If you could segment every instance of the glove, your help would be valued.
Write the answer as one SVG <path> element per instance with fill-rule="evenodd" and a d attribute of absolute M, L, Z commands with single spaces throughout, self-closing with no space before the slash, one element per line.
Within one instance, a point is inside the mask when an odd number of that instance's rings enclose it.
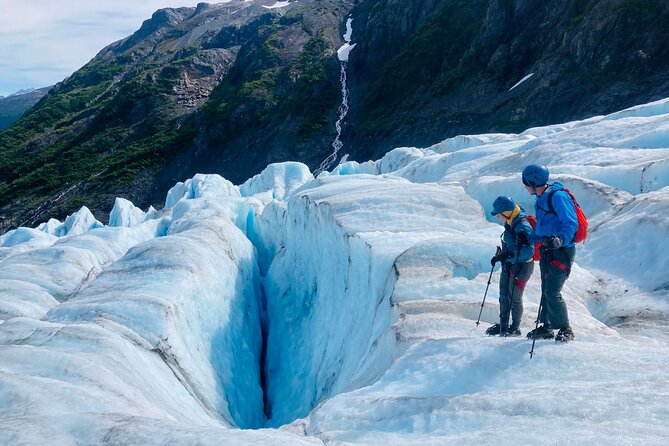
<path fill-rule="evenodd" d="M 491 258 L 491 265 L 494 267 L 497 262 L 502 262 L 507 259 L 511 257 L 513 255 L 509 252 L 503 252 L 501 253 L 496 255 Z"/>
<path fill-rule="evenodd" d="M 563 240 L 558 236 L 553 235 L 553 236 L 548 237 L 544 238 L 542 242 L 542 246 L 548 249 L 558 249 L 562 247 L 563 245 Z"/>
<path fill-rule="evenodd" d="M 523 231 L 520 232 L 516 234 L 518 243 L 522 245 L 528 245 L 530 244 L 528 238 L 527 233 Z"/>

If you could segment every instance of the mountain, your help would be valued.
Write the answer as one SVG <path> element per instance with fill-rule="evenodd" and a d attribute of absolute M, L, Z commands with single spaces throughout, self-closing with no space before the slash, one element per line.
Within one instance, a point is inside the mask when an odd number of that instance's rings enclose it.
<path fill-rule="evenodd" d="M 529 445 L 545 437 L 558 438 L 557 444 L 598 445 L 664 445 L 669 434 L 669 281 L 669 98 L 607 115 L 508 134 L 500 133 L 457 136 L 427 148 L 401 147 L 367 162 L 349 161 L 315 178 L 306 165 L 296 162 L 273 163 L 239 186 L 216 174 L 198 174 L 169 188 L 161 210 L 143 210 L 117 197 L 107 225 L 100 224 L 85 206 L 63 221 L 50 220 L 34 228 L 22 227 L 0 236 L 0 444 L 115 445 L 141 444 L 200 445 Z M 489 264 L 504 228 L 489 212 L 497 195 L 509 195 L 528 211 L 536 208 L 519 175 L 526 164 L 545 162 L 552 182 L 559 181 L 572 191 L 591 222 L 588 239 L 576 247 L 576 258 L 562 292 L 576 338 L 571 343 L 485 335 L 485 329 L 498 320 L 499 266 Z M 539 267 L 526 284 L 521 331 L 534 329 L 541 298 Z"/>
<path fill-rule="evenodd" d="M 37 89 L 31 89 L 21 90 L 18 92 L 5 97 L 0 97 L 0 130 L 5 129 L 20 118 L 23 114 L 40 100 L 48 91 L 52 87 L 44 87 Z"/>
<path fill-rule="evenodd" d="M 351 54 L 351 124 L 344 134 L 344 142 L 365 149 L 363 159 L 380 156 L 391 147 L 408 144 L 431 145 L 447 136 L 486 132 L 518 132 L 530 127 L 606 114 L 640 103 L 663 98 L 669 93 L 669 20 L 669 3 L 655 0 L 612 0 L 543 2 L 536 0 L 464 0 L 407 2 L 385 0 L 364 3 L 353 13 L 364 26 L 354 28 L 354 37 L 359 43 Z"/>
<path fill-rule="evenodd" d="M 287 158 L 319 160 L 327 154 L 339 99 L 337 48 L 341 45 L 339 27 L 351 4 L 333 0 L 305 0 L 280 8 L 269 8 L 275 1 L 233 2 L 189 8 L 161 9 L 134 34 L 102 50 L 93 60 L 57 86 L 15 126 L 0 135 L 0 185 L 3 228 L 52 216 L 62 216 L 87 201 L 97 215 L 111 207 L 114 195 L 123 195 L 139 203 L 158 202 L 166 189 L 188 171 L 228 169 L 235 180 L 269 162 Z M 315 154 L 314 147 L 323 147 Z"/>
<path fill-rule="evenodd" d="M 84 67 L 59 84 L 11 128 L 0 134 L 0 230 L 67 215 L 87 202 L 96 217 L 104 221 L 116 196 L 124 196 L 141 206 L 158 205 L 172 183 L 199 173 L 220 173 L 236 184 L 259 172 L 268 163 L 296 159 L 315 169 L 332 151 L 342 94 L 337 50 L 342 46 L 347 21 L 352 18 L 352 50 L 346 67 L 349 115 L 342 122 L 343 153 L 356 161 L 381 157 L 389 148 L 410 144 L 426 146 L 457 134 L 519 131 L 525 128 L 602 114 L 669 95 L 668 4 L 658 0 L 607 0 L 548 2 L 517 0 L 303 0 L 292 2 L 255 0 L 159 10 L 134 35 L 108 46 Z"/>

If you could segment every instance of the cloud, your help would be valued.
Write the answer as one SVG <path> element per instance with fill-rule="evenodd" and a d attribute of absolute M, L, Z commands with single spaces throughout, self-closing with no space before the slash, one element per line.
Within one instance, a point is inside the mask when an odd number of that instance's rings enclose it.
<path fill-rule="evenodd" d="M 144 20 L 148 19 L 156 10 L 167 7 L 194 6 L 201 2 L 197 0 L 85 0 L 24 0 L 18 1 L 0 0 L 0 96 L 5 96 L 23 88 L 36 88 L 51 85 L 64 79 L 89 61 L 104 47 L 131 34 L 139 28 Z"/>

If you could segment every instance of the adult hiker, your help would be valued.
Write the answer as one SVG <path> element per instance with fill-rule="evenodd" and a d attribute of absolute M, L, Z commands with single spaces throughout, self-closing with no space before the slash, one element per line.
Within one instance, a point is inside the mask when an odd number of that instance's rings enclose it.
<path fill-rule="evenodd" d="M 575 254 L 574 236 L 578 227 L 578 222 L 573 201 L 560 182 L 548 183 L 549 171 L 547 167 L 536 164 L 530 164 L 522 171 L 522 181 L 529 193 L 536 196 L 535 204 L 536 226 L 528 241 L 532 243 L 541 242 L 540 252 L 541 290 L 540 312 L 538 322 L 543 324 L 528 333 L 527 337 L 531 339 L 551 339 L 555 337 L 556 341 L 569 341 L 574 339 L 574 334 L 570 325 L 567 307 L 561 293 L 562 287 L 570 274 Z M 558 329 L 557 337 L 554 334 L 554 329 Z"/>
<path fill-rule="evenodd" d="M 491 266 L 501 261 L 502 265 L 499 287 L 500 321 L 487 329 L 486 334 L 490 335 L 513 336 L 521 335 L 520 327 L 523 310 L 522 296 L 526 285 L 534 269 L 534 263 L 533 259 L 534 247 L 527 242 L 532 232 L 532 227 L 527 218 L 527 213 L 509 197 L 501 196 L 494 201 L 491 214 L 497 217 L 504 226 L 504 231 L 501 236 L 502 242 L 502 251 L 491 259 Z"/>

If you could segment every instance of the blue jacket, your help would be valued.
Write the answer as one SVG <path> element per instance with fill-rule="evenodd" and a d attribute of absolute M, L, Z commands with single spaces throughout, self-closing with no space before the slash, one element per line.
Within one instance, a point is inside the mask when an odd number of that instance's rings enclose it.
<path fill-rule="evenodd" d="M 534 251 L 534 245 L 521 245 L 520 252 L 518 252 L 518 242 L 516 234 L 521 232 L 525 232 L 529 239 L 532 234 L 532 227 L 526 218 L 528 214 L 520 207 L 520 213 L 515 216 L 511 222 L 504 225 L 505 230 L 502 236 L 502 243 L 505 251 L 511 252 L 512 256 L 507 261 L 514 264 L 527 262 L 532 258 Z"/>
<path fill-rule="evenodd" d="M 535 206 L 535 212 L 537 223 L 533 235 L 529 240 L 533 243 L 537 243 L 550 236 L 556 235 L 562 238 L 565 247 L 575 246 L 573 239 L 578 226 L 578 222 L 573 202 L 568 193 L 564 192 L 564 188 L 560 182 L 555 182 L 546 189 L 542 195 L 536 197 Z M 554 213 L 550 212 L 550 208 L 548 202 L 548 198 L 552 191 L 556 191 L 552 194 L 552 202 Z"/>

